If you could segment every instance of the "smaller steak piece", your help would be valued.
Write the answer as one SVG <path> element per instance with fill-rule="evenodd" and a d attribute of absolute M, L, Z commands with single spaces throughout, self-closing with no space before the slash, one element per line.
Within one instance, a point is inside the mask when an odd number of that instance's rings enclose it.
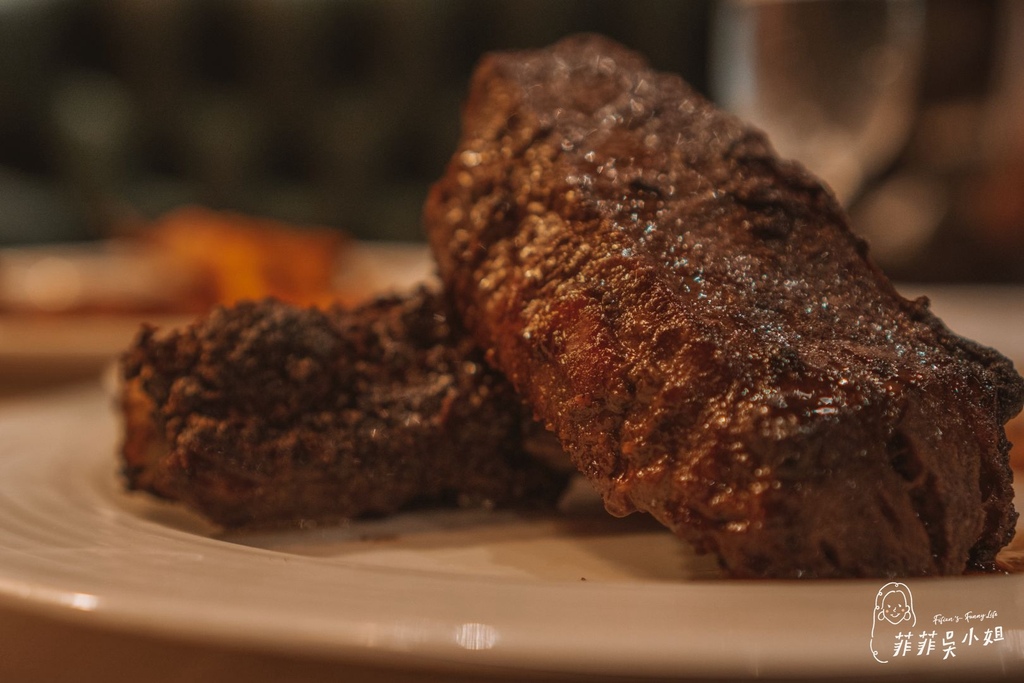
<path fill-rule="evenodd" d="M 291 525 L 389 513 L 412 506 L 447 504 L 467 506 L 548 504 L 556 500 L 568 476 L 540 465 L 523 452 L 532 422 L 509 384 L 487 364 L 452 316 L 442 296 L 422 290 L 411 296 L 383 298 L 352 311 L 300 309 L 271 300 L 219 309 L 184 330 L 159 337 L 154 329 L 145 327 L 122 360 L 126 432 L 122 455 L 128 487 L 186 504 L 225 527 Z"/>
<path fill-rule="evenodd" d="M 428 199 L 424 219 L 442 276 L 468 329 L 547 425 L 616 515 L 645 510 L 703 551 L 716 553 L 730 574 L 742 577 L 830 577 L 952 574 L 993 566 L 995 553 L 1012 538 L 1016 516 L 1003 424 L 1023 405 L 1024 383 L 1005 357 L 952 334 L 928 309 L 927 300 L 904 300 L 869 258 L 831 193 L 797 164 L 779 160 L 762 134 L 714 107 L 676 76 L 654 72 L 639 55 L 598 36 L 568 38 L 547 50 L 488 55 L 473 74 L 458 150 Z"/>

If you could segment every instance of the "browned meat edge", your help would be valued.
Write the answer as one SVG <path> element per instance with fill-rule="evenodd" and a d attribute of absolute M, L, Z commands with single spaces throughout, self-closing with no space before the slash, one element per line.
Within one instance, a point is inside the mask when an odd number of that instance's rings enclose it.
<path fill-rule="evenodd" d="M 1003 425 L 1024 403 L 1024 382 L 1002 355 L 955 336 L 928 309 L 927 300 L 905 301 L 870 259 L 832 194 L 801 166 L 777 158 L 763 134 L 713 107 L 678 77 L 653 71 L 640 56 L 600 36 L 577 36 L 543 50 L 493 54 L 483 59 L 472 79 L 459 147 L 428 199 L 424 219 L 441 274 L 470 332 L 564 446 L 614 514 L 645 510 L 740 577 L 914 576 L 991 569 L 996 552 L 1011 539 L 1016 519 Z"/>
<path fill-rule="evenodd" d="M 146 327 L 123 357 L 125 435 L 122 467 L 129 487 L 182 502 L 225 527 L 309 524 L 383 514 L 423 505 L 502 506 L 549 505 L 556 500 L 568 477 L 535 461 L 524 452 L 531 421 L 508 383 L 487 365 L 438 294 L 422 289 L 409 297 L 387 297 L 352 311 L 300 309 L 270 300 L 219 309 L 183 330 L 162 335 Z"/>

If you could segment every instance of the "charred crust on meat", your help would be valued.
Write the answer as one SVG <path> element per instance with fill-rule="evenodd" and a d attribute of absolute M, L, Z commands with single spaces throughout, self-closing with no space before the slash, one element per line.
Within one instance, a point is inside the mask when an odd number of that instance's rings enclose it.
<path fill-rule="evenodd" d="M 1016 517 L 1003 425 L 1024 403 L 1024 382 L 1005 357 L 952 334 L 923 302 L 903 299 L 872 261 L 831 192 L 798 164 L 778 159 L 763 134 L 715 108 L 676 76 L 654 72 L 639 55 L 599 36 L 576 36 L 543 50 L 492 54 L 483 59 L 471 81 L 460 142 L 443 178 L 431 189 L 423 217 L 441 275 L 466 326 L 543 422 L 551 426 L 576 464 L 616 515 L 638 509 L 650 513 L 700 550 L 716 553 L 727 572 L 738 577 L 877 577 L 952 574 L 991 566 L 996 552 L 1012 537 Z"/>
<path fill-rule="evenodd" d="M 224 527 L 289 526 L 387 514 L 407 508 L 442 505 L 531 507 L 553 504 L 568 476 L 530 458 L 523 442 L 532 436 L 529 414 L 504 378 L 488 366 L 439 293 L 422 289 L 410 295 L 383 297 L 352 311 L 301 309 L 271 300 L 219 308 L 183 330 L 162 334 L 145 327 L 122 359 L 124 416 L 123 473 L 129 488 L 184 503 Z"/>

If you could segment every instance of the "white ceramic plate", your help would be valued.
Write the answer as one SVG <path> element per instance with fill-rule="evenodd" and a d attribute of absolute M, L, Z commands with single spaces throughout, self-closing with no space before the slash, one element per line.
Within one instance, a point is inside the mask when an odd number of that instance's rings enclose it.
<path fill-rule="evenodd" d="M 888 656 L 903 629 L 875 620 L 875 597 L 884 582 L 732 582 L 717 579 L 707 562 L 693 557 L 673 537 L 640 519 L 610 520 L 583 497 L 566 512 L 544 516 L 452 512 L 419 514 L 337 528 L 262 535 L 219 536 L 213 528 L 175 508 L 120 491 L 114 456 L 117 429 L 104 393 L 91 388 L 9 405 L 0 417 L 0 600 L 30 611 L 133 632 L 359 662 L 397 661 L 423 667 L 489 666 L 508 670 L 671 676 L 746 676 L 1000 672 L 1024 665 L 1024 575 L 907 581 L 916 615 L 906 655 Z M 956 648 L 945 655 L 943 639 Z"/>
<path fill-rule="evenodd" d="M 853 675 L 922 676 L 1024 672 L 1024 575 L 918 580 L 886 587 L 882 581 L 796 582 L 733 582 L 719 579 L 707 561 L 693 556 L 667 533 L 639 517 L 616 521 L 603 514 L 584 490 L 575 492 L 563 512 L 546 515 L 457 512 L 423 513 L 329 529 L 226 536 L 180 509 L 121 491 L 116 462 L 118 424 L 108 395 L 95 386 L 8 402 L 0 413 L 0 601 L 30 612 L 137 633 L 363 663 L 397 662 L 430 670 L 485 667 L 502 672 L 685 677 L 747 677 Z M 912 619 L 891 623 L 875 604 L 879 595 L 909 607 Z M 972 299 L 968 310 L 977 311 L 984 301 Z"/>

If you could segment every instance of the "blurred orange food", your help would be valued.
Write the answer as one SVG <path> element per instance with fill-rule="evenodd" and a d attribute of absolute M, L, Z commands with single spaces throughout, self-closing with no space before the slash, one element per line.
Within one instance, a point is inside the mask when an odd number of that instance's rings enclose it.
<path fill-rule="evenodd" d="M 350 241 L 343 233 L 334 229 L 296 226 L 265 218 L 215 211 L 199 207 L 185 207 L 165 215 L 143 233 L 143 243 L 174 264 L 190 271 L 196 286 L 192 294 L 194 301 L 182 303 L 185 310 L 201 310 L 220 303 L 229 304 L 245 299 L 255 299 L 271 296 L 294 304 L 324 306 L 343 298 L 333 285 L 338 261 Z"/>
<path fill-rule="evenodd" d="M 345 233 L 331 228 L 292 225 L 270 219 L 195 207 L 177 209 L 152 222 L 132 222 L 122 227 L 121 237 L 95 242 L 0 250 L 0 315 L 41 317 L 74 315 L 201 314 L 218 304 L 231 304 L 240 300 L 273 297 L 301 306 L 349 305 L 366 295 L 359 281 L 341 280 L 342 270 L 350 270 L 354 243 Z"/>

